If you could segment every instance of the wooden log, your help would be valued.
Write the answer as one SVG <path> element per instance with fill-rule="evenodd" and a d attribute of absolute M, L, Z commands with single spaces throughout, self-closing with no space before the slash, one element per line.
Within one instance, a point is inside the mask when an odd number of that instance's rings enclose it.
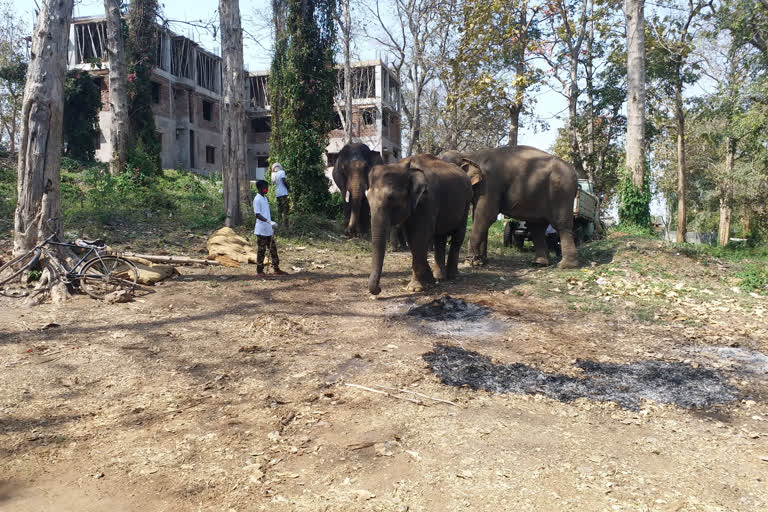
<path fill-rule="evenodd" d="M 203 259 L 196 259 L 184 256 L 170 256 L 152 255 L 140 254 L 129 252 L 125 252 L 121 255 L 129 259 L 133 257 L 147 260 L 154 263 L 181 264 L 197 264 L 220 265 L 219 261 Z"/>

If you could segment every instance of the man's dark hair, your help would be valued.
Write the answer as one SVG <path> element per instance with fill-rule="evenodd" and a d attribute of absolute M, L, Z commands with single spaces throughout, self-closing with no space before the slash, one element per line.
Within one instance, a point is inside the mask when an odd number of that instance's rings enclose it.
<path fill-rule="evenodd" d="M 267 181 L 263 180 L 259 180 L 256 182 L 256 186 L 257 190 L 261 191 L 262 189 L 267 188 L 268 190 L 269 185 Z"/>

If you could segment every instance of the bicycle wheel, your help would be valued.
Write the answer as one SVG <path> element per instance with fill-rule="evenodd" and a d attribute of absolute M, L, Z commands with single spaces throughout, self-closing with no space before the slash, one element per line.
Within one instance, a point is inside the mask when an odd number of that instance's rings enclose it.
<path fill-rule="evenodd" d="M 36 265 L 40 257 L 41 251 L 38 249 L 13 259 L 0 267 L 0 294 L 13 297 L 17 297 L 27 295 L 27 292 L 18 287 L 16 288 L 6 286 L 19 277 L 26 271 Z"/>
<path fill-rule="evenodd" d="M 79 279 L 81 288 L 90 296 L 101 300 L 108 294 L 120 290 L 133 291 L 138 281 L 138 271 L 132 262 L 117 256 L 101 256 L 91 260 L 84 265 Z"/>

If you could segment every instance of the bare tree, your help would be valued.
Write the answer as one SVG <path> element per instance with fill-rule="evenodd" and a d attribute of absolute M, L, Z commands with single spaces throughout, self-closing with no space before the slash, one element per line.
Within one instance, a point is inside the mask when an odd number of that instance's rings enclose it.
<path fill-rule="evenodd" d="M 63 88 L 67 62 L 69 35 L 74 0 L 42 1 L 32 38 L 32 45 L 22 108 L 21 132 L 18 161 L 18 202 L 15 214 L 14 253 L 28 251 L 41 240 L 55 233 L 61 235 L 60 208 L 60 162 L 62 146 Z M 57 280 L 55 267 L 42 260 L 45 269 L 38 288 L 49 286 L 55 282 L 54 299 L 59 300 L 67 296 L 66 285 Z M 54 251 L 52 257 L 67 257 L 62 252 Z"/>
<path fill-rule="evenodd" d="M 222 46 L 222 60 L 223 64 L 222 75 L 221 129 L 222 139 L 222 173 L 226 216 L 225 225 L 231 227 L 242 224 L 242 215 L 239 202 L 251 203 L 251 193 L 247 173 L 246 150 L 245 95 L 246 87 L 243 52 L 243 34 L 238 0 L 219 0 L 220 26 Z"/>
<path fill-rule="evenodd" d="M 352 76 L 350 51 L 352 35 L 350 4 L 350 0 L 341 0 L 343 13 L 343 21 L 339 18 L 339 24 L 341 28 L 342 42 L 344 53 L 344 87 L 345 115 L 342 117 L 344 130 L 344 144 L 350 143 L 352 139 L 352 82 Z"/>
<path fill-rule="evenodd" d="M 112 148 L 112 156 L 110 162 L 110 171 L 115 176 L 124 170 L 128 146 L 130 124 L 128 116 L 127 76 L 125 64 L 125 56 L 121 17 L 120 0 L 104 0 L 106 23 L 107 48 L 109 64 L 109 105 L 112 121 L 110 135 L 110 141 Z"/>
<path fill-rule="evenodd" d="M 371 4 L 366 6 L 378 26 L 376 32 L 367 34 L 371 39 L 382 45 L 394 60 L 392 66 L 401 84 L 410 86 L 410 101 L 406 101 L 402 86 L 400 91 L 403 110 L 409 126 L 409 138 L 407 148 L 403 156 L 411 155 L 415 149 L 419 153 L 422 149 L 420 143 L 422 96 L 427 85 L 437 76 L 441 59 L 451 33 L 451 27 L 441 13 L 445 3 L 440 0 L 392 0 L 392 6 L 383 5 L 383 0 L 372 0 Z M 385 14 L 388 6 L 394 8 L 396 23 L 391 23 Z"/>
<path fill-rule="evenodd" d="M 674 94 L 674 116 L 676 128 L 677 150 L 677 193 L 678 199 L 676 241 L 680 243 L 685 241 L 687 229 L 687 180 L 686 145 L 685 133 L 686 127 L 686 115 L 683 94 L 683 90 L 686 80 L 686 66 L 688 57 L 694 49 L 691 33 L 693 28 L 692 24 L 701 11 L 711 4 L 710 0 L 688 0 L 688 10 L 683 12 L 683 16 L 669 16 L 652 25 L 656 43 L 662 46 L 668 55 L 671 64 L 667 81 L 671 83 Z"/>
<path fill-rule="evenodd" d="M 645 115 L 645 65 L 644 8 L 645 0 L 625 0 L 624 9 L 626 21 L 627 55 L 627 124 L 626 147 L 626 169 L 630 174 L 633 185 L 636 190 L 642 190 L 645 176 L 645 133 L 644 129 Z"/>
<path fill-rule="evenodd" d="M 578 108 L 580 96 L 582 92 L 580 85 L 580 70 L 585 43 L 589 34 L 590 8 L 589 0 L 579 0 L 579 9 L 565 0 L 556 0 L 554 4 L 555 15 L 548 18 L 550 26 L 549 31 L 553 39 L 551 47 L 543 48 L 539 55 L 550 65 L 554 72 L 553 76 L 562 86 L 562 93 L 568 101 L 568 109 L 569 115 L 567 129 L 572 162 L 579 176 L 585 176 L 580 136 L 577 124 L 579 116 Z"/>

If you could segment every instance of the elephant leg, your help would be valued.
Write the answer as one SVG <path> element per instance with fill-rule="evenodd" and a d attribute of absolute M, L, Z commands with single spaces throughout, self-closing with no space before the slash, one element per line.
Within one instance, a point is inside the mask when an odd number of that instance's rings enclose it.
<path fill-rule="evenodd" d="M 447 235 L 436 235 L 434 238 L 434 253 L 435 259 L 438 269 L 438 274 L 437 279 L 440 281 L 445 281 L 448 277 L 446 269 L 446 259 L 445 261 L 446 251 Z"/>
<path fill-rule="evenodd" d="M 461 224 L 451 235 L 450 246 L 448 254 L 446 276 L 449 281 L 456 278 L 458 274 L 458 264 L 460 253 L 466 234 L 466 228 L 468 213 L 468 208 L 464 216 Z"/>
<path fill-rule="evenodd" d="M 488 231 L 492 222 L 479 217 L 473 220 L 470 238 L 470 248 L 469 263 L 474 266 L 481 266 L 487 264 L 487 245 Z"/>
<path fill-rule="evenodd" d="M 531 233 L 533 241 L 535 253 L 534 265 L 540 265 L 545 266 L 549 264 L 548 255 L 548 248 L 545 235 L 546 228 L 546 224 L 529 224 L 529 229 Z"/>
<path fill-rule="evenodd" d="M 391 252 L 396 252 L 401 251 L 407 249 L 407 240 L 405 232 L 403 227 L 393 227 L 390 233 L 390 248 Z"/>
<path fill-rule="evenodd" d="M 408 291 L 419 292 L 423 291 L 426 287 L 435 283 L 435 279 L 427 260 L 428 247 L 429 241 L 433 238 L 424 233 L 408 230 L 408 243 L 410 247 L 412 255 L 412 279 L 406 287 Z"/>
<path fill-rule="evenodd" d="M 572 224 L 571 226 L 556 227 L 559 233 L 561 246 L 562 258 L 557 267 L 562 269 L 575 268 L 579 267 L 578 253 L 573 236 Z"/>
<path fill-rule="evenodd" d="M 398 234 L 398 227 L 392 227 L 390 233 L 390 248 L 391 252 L 397 252 L 400 248 Z"/>

